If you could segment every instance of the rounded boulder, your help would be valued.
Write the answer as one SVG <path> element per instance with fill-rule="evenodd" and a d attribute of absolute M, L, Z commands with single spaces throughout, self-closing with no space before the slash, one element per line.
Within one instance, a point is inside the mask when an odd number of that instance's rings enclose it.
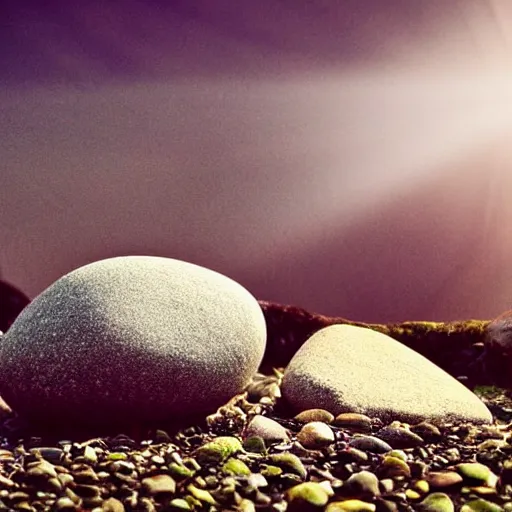
<path fill-rule="evenodd" d="M 255 298 L 241 285 L 221 274 L 193 264 L 169 258 L 145 256 L 125 256 L 98 261 L 75 270 L 59 279 L 32 301 L 3 336 L 0 346 L 0 394 L 21 417 L 44 422 L 78 423 L 82 426 L 139 421 L 151 423 L 211 412 L 241 391 L 258 368 L 265 350 L 266 330 L 263 314 Z"/>

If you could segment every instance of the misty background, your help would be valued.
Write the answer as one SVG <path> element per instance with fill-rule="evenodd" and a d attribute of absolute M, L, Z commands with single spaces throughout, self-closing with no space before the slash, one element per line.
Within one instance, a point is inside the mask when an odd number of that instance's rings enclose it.
<path fill-rule="evenodd" d="M 116 255 L 151 254 L 186 260 L 224 273 L 247 287 L 257 298 L 295 304 L 314 311 L 367 321 L 492 317 L 512 306 L 512 3 L 507 0 L 347 0 L 343 2 L 324 0 L 228 0 L 35 2 L 7 0 L 0 9 L 0 276 L 33 297 L 63 274 L 92 261 Z"/>

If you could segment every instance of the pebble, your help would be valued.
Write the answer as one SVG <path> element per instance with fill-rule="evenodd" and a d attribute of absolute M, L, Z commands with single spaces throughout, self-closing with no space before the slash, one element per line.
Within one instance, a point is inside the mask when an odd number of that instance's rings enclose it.
<path fill-rule="evenodd" d="M 296 415 L 294 419 L 300 422 L 304 422 L 305 423 L 317 421 L 329 424 L 334 421 L 334 415 L 328 411 L 324 409 L 314 408 L 316 409 L 309 409 L 301 412 Z"/>
<path fill-rule="evenodd" d="M 376 506 L 375 504 L 356 499 L 348 499 L 350 500 L 338 501 L 329 503 L 325 509 L 325 512 L 376 512 Z"/>
<path fill-rule="evenodd" d="M 441 433 L 438 427 L 426 421 L 424 421 L 410 427 L 411 431 L 418 435 L 427 442 L 434 442 L 438 441 L 441 437 Z"/>
<path fill-rule="evenodd" d="M 375 474 L 367 470 L 363 470 L 352 475 L 347 479 L 344 485 L 344 489 L 348 492 L 364 499 L 368 500 L 380 495 L 379 484 L 379 480 Z"/>
<path fill-rule="evenodd" d="M 249 423 L 244 433 L 244 437 L 259 437 L 264 440 L 266 444 L 284 441 L 289 442 L 290 438 L 286 429 L 276 421 L 270 418 L 260 415 L 255 415 Z"/>
<path fill-rule="evenodd" d="M 418 510 L 421 512 L 454 512 L 455 510 L 454 504 L 450 497 L 447 494 L 438 492 L 439 493 L 433 493 L 427 496 L 423 501 L 418 504 Z"/>
<path fill-rule="evenodd" d="M 222 467 L 222 471 L 227 474 L 231 474 L 232 475 L 241 477 L 242 476 L 247 476 L 251 475 L 251 471 L 249 467 L 241 460 L 235 458 L 231 458 L 226 461 Z"/>
<path fill-rule="evenodd" d="M 303 507 L 311 506 L 314 507 L 324 507 L 327 503 L 329 499 L 329 495 L 322 485 L 316 482 L 305 482 L 292 487 L 286 493 L 288 501 L 290 505 L 289 510 L 296 510 L 300 511 L 305 509 Z"/>
<path fill-rule="evenodd" d="M 336 426 L 346 428 L 352 431 L 362 433 L 371 431 L 372 426 L 372 422 L 371 418 L 363 414 L 355 413 L 349 413 L 342 413 L 338 414 L 332 423 Z"/>
<path fill-rule="evenodd" d="M 286 471 L 291 472 L 297 475 L 302 479 L 305 479 L 307 475 L 307 471 L 299 457 L 298 457 L 292 453 L 279 453 L 277 454 L 273 454 L 269 456 L 269 461 L 274 465 Z"/>
<path fill-rule="evenodd" d="M 458 473 L 454 471 L 443 471 L 441 472 L 431 472 L 427 477 L 427 481 L 430 487 L 434 489 L 443 489 L 461 484 L 464 478 Z"/>
<path fill-rule="evenodd" d="M 144 490 L 149 494 L 153 496 L 165 494 L 165 495 L 170 494 L 171 495 L 175 493 L 176 489 L 176 483 L 174 479 L 168 475 L 160 474 L 142 479 L 141 485 Z"/>
<path fill-rule="evenodd" d="M 371 417 L 377 417 L 386 422 L 396 420 L 415 424 L 425 420 L 435 423 L 451 421 L 471 421 L 475 423 L 491 423 L 493 418 L 489 410 L 480 399 L 462 384 L 421 355 L 390 337 L 373 330 L 349 325 L 331 325 L 318 331 L 303 344 L 286 367 L 282 383 L 283 396 L 293 409 L 298 411 L 318 407 L 326 409 L 335 415 L 345 412 L 361 413 Z"/>
<path fill-rule="evenodd" d="M 195 456 L 199 464 L 216 464 L 224 461 L 229 457 L 242 450 L 242 444 L 237 438 L 229 436 L 221 436 L 203 445 L 196 450 Z"/>
<path fill-rule="evenodd" d="M 385 441 L 394 448 L 412 448 L 424 444 L 424 440 L 417 434 L 406 428 L 399 427 L 390 425 L 383 428 L 376 432 L 377 437 Z"/>
<path fill-rule="evenodd" d="M 115 498 L 111 497 L 106 500 L 103 501 L 101 507 L 102 512 L 125 512 L 125 508 L 122 502 Z"/>
<path fill-rule="evenodd" d="M 411 471 L 409 465 L 401 458 L 394 456 L 388 455 L 384 457 L 378 469 L 378 473 L 381 478 L 392 478 L 411 477 Z"/>
<path fill-rule="evenodd" d="M 212 270 L 174 259 L 148 256 L 125 256 L 98 261 L 82 267 L 60 278 L 33 300 L 16 319 L 0 343 L 0 394 L 17 413 L 34 422 L 53 422 L 52 428 L 79 425 L 83 428 L 107 425 L 126 425 L 138 416 L 149 423 L 211 412 L 242 390 L 258 368 L 265 350 L 266 328 L 264 316 L 256 299 L 238 283 Z"/>
<path fill-rule="evenodd" d="M 318 421 L 314 421 L 305 424 L 300 430 L 297 435 L 297 439 L 305 448 L 312 449 L 318 449 L 323 448 L 335 442 L 335 438 L 333 430 L 325 423 Z"/>
<path fill-rule="evenodd" d="M 384 453 L 392 450 L 391 445 L 379 438 L 374 436 L 359 434 L 361 435 L 356 435 L 349 441 L 349 446 L 365 451 L 376 453 Z"/>
<path fill-rule="evenodd" d="M 466 484 L 481 485 L 487 485 L 493 476 L 491 470 L 486 466 L 482 464 L 478 463 L 462 463 L 455 466 L 456 471 L 462 475 Z"/>
<path fill-rule="evenodd" d="M 505 509 L 495 503 L 488 501 L 484 499 L 479 498 L 467 502 L 461 507 L 460 512 L 503 512 Z"/>

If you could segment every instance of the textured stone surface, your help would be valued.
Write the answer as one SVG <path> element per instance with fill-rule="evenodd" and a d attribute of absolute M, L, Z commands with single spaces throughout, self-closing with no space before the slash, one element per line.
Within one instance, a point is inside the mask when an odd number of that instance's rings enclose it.
<path fill-rule="evenodd" d="M 318 407 L 326 409 L 336 415 L 345 412 L 355 412 L 378 417 L 384 420 L 399 420 L 407 422 L 416 422 L 427 419 L 433 422 L 467 420 L 481 423 L 493 421 L 488 409 L 474 394 L 455 379 L 420 355 L 386 335 L 365 328 L 343 325 L 333 325 L 318 331 L 299 350 L 286 369 L 283 381 L 283 395 L 297 411 Z"/>
<path fill-rule="evenodd" d="M 61 423 L 78 421 L 82 424 L 122 422 L 132 420 L 158 421 L 213 410 L 240 391 L 257 369 L 265 349 L 266 332 L 264 319 L 258 303 L 247 290 L 227 277 L 199 266 L 168 258 L 129 256 L 99 261 L 80 268 L 59 279 L 41 294 L 25 309 L 2 339 L 0 347 L 0 393 L 12 408 L 23 415 L 39 419 L 53 418 Z"/>

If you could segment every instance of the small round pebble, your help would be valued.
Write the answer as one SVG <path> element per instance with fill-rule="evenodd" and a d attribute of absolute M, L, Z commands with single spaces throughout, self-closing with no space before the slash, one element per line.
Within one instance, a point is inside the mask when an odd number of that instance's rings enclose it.
<path fill-rule="evenodd" d="M 448 495 L 444 493 L 433 493 L 428 495 L 424 500 L 417 505 L 419 512 L 454 512 L 455 508 L 454 503 Z"/>
<path fill-rule="evenodd" d="M 297 439 L 305 448 L 312 449 L 317 449 L 322 448 L 334 443 L 335 439 L 334 433 L 328 424 L 318 421 L 306 423 L 297 434 Z"/>
<path fill-rule="evenodd" d="M 379 480 L 375 474 L 367 470 L 363 470 L 352 475 L 345 481 L 344 487 L 350 492 L 364 499 L 371 499 L 376 496 L 380 495 L 379 484 Z"/>
<path fill-rule="evenodd" d="M 256 415 L 251 420 L 244 433 L 244 437 L 259 437 L 268 443 L 284 441 L 290 441 L 290 438 L 286 429 L 276 421 L 270 418 L 260 415 Z"/>
<path fill-rule="evenodd" d="M 290 510 L 303 510 L 303 507 L 307 506 L 322 507 L 326 505 L 329 499 L 328 493 L 326 491 L 319 483 L 313 482 L 305 482 L 292 487 L 287 492 L 287 497 L 290 504 Z"/>

